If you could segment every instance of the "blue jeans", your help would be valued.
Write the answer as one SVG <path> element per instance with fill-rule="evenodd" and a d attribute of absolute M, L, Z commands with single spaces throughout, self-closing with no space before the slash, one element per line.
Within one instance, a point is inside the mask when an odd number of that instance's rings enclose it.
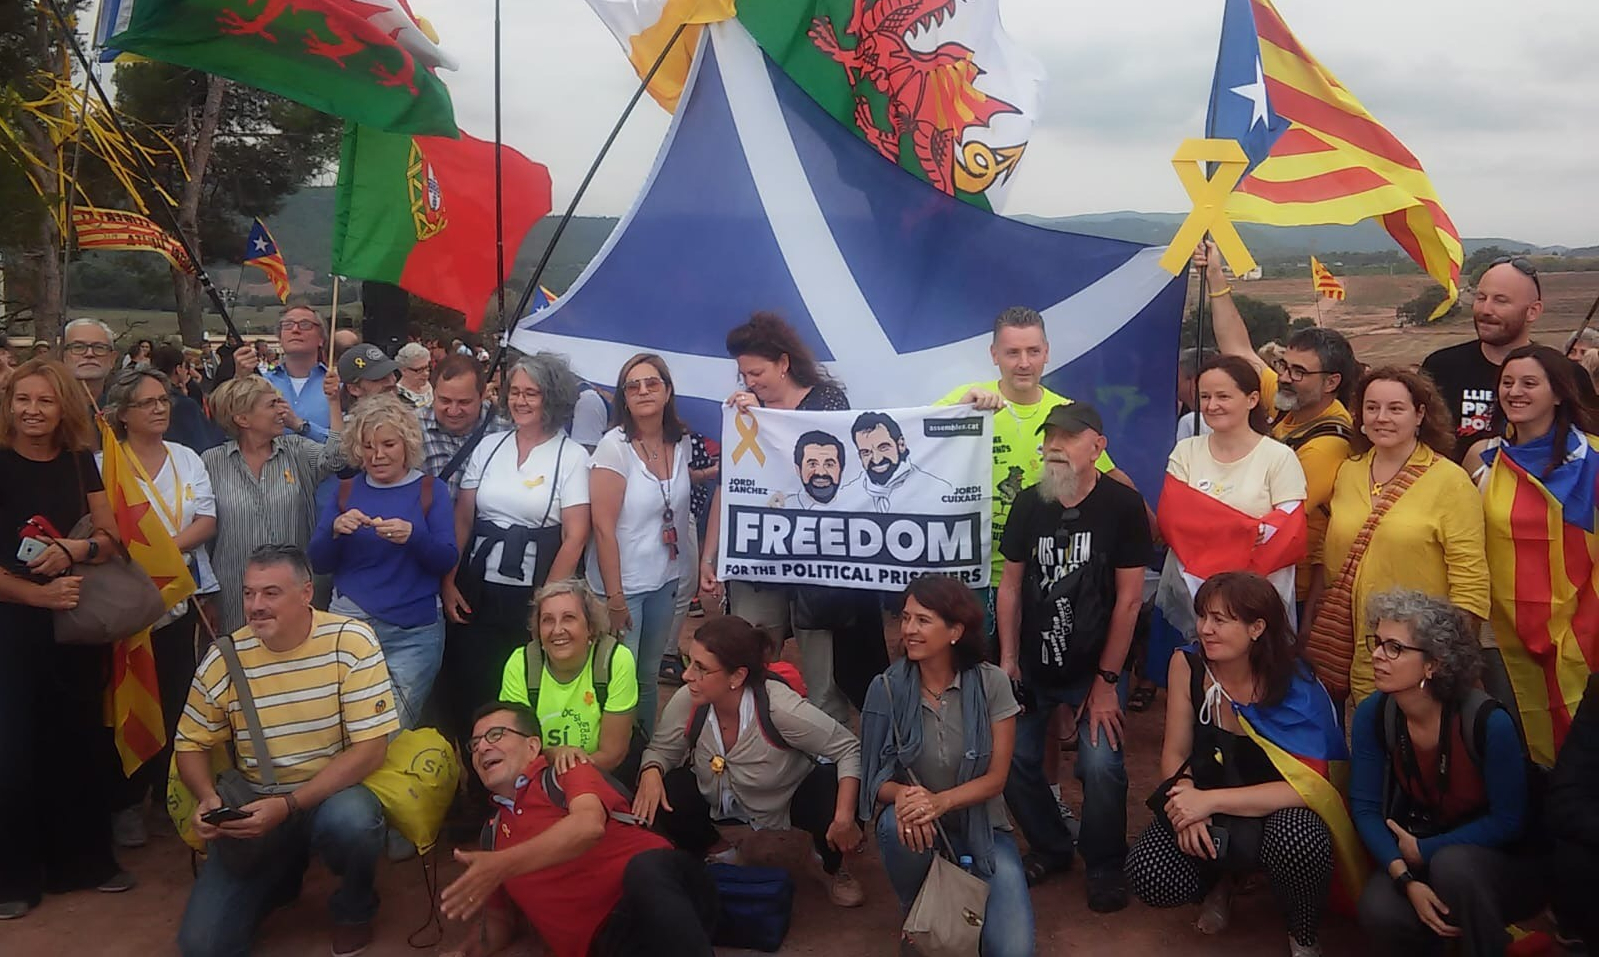
<path fill-rule="evenodd" d="M 397 702 L 402 731 L 415 728 L 441 668 L 443 656 L 445 629 L 443 617 L 439 615 L 432 623 L 412 628 L 404 628 L 373 618 L 364 619 L 372 628 L 381 646 Z"/>
<path fill-rule="evenodd" d="M 980 944 L 982 957 L 1032 957 L 1035 950 L 1035 922 L 1030 896 L 1017 845 L 1009 832 L 996 830 L 994 834 L 994 873 L 988 881 L 989 891 Z M 900 843 L 894 809 L 891 805 L 879 816 L 876 827 L 876 838 L 885 869 L 904 912 L 908 912 L 931 866 L 932 852 L 913 852 Z M 965 852 L 960 837 L 950 833 L 958 854 Z"/>
<path fill-rule="evenodd" d="M 633 623 L 622 641 L 635 656 L 638 674 L 639 696 L 637 715 L 646 735 L 653 734 L 656 721 L 659 667 L 675 616 L 677 580 L 673 579 L 656 590 L 626 595 L 625 600 Z"/>
<path fill-rule="evenodd" d="M 1042 857 L 1053 870 L 1069 866 L 1075 847 L 1043 772 L 1045 738 L 1049 720 L 1056 705 L 1076 709 L 1086 698 L 1095 676 L 1066 690 L 1034 686 L 1037 708 L 1018 715 L 1014 756 L 1004 793 L 1007 803 L 1033 854 Z M 1127 851 L 1126 830 L 1128 781 L 1122 753 L 1102 734 L 1097 746 L 1092 743 L 1089 716 L 1085 710 L 1078 724 L 1078 744 L 1074 764 L 1075 774 L 1084 789 L 1080 850 L 1090 875 L 1122 872 Z M 1128 678 L 1126 671 L 1116 686 L 1121 707 L 1126 708 Z"/>
<path fill-rule="evenodd" d="M 271 908 L 297 898 L 300 882 L 313 850 L 342 882 L 328 902 L 334 924 L 351 925 L 370 923 L 379 909 L 374 883 L 376 867 L 385 845 L 385 820 L 379 800 L 365 787 L 356 785 L 335 793 L 309 813 L 280 826 L 296 827 L 299 851 L 287 853 L 250 875 L 234 875 L 213 855 L 204 864 L 194 884 L 177 934 L 181 957 L 247 957 L 255 931 Z"/>

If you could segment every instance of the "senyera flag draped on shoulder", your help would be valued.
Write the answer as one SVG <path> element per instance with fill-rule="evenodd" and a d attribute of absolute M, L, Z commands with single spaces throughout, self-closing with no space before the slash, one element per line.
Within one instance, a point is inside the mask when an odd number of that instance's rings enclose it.
<path fill-rule="evenodd" d="M 1346 297 L 1346 292 L 1342 283 L 1313 255 L 1310 262 L 1312 272 L 1313 286 L 1317 294 L 1323 297 L 1342 302 Z"/>
<path fill-rule="evenodd" d="M 1029 139 L 1044 73 L 1039 62 L 1004 33 L 996 0 L 738 0 L 736 16 L 770 58 L 832 117 L 855 131 L 884 158 L 943 191 L 986 209 L 997 209 Z M 626 48 L 641 74 L 653 60 L 639 55 L 652 48 L 647 38 L 666 39 L 679 22 L 704 23 L 732 16 L 733 4 L 727 0 L 685 0 L 681 2 L 589 0 Z M 689 60 L 681 50 L 674 50 L 669 73 L 664 67 L 651 89 L 669 108 L 686 75 Z"/>
<path fill-rule="evenodd" d="M 1553 445 L 1552 435 L 1520 445 L 1488 450 L 1483 457 L 1492 464 L 1484 501 L 1487 534 L 1486 547 L 1491 581 L 1507 585 L 1493 589 L 1490 622 L 1515 693 L 1530 753 L 1534 761 L 1551 766 L 1570 728 L 1590 674 L 1599 667 L 1599 538 L 1596 532 L 1596 503 L 1599 499 L 1599 441 L 1572 430 L 1562 462 L 1546 475 Z"/>
<path fill-rule="evenodd" d="M 284 96 L 318 110 L 386 130 L 455 137 L 456 127 L 449 92 L 433 70 L 457 66 L 412 14 L 404 0 L 120 0 L 115 21 L 124 21 L 127 28 L 105 40 L 111 48 L 211 73 Z"/>
<path fill-rule="evenodd" d="M 133 461 L 104 420 L 100 418 L 103 484 L 114 514 L 118 536 L 131 557 L 154 581 L 168 610 L 193 595 L 196 585 L 181 552 L 138 482 Z M 109 693 L 114 739 L 125 774 L 130 774 L 160 751 L 165 743 L 165 732 L 150 630 L 145 630 L 112 646 L 113 675 Z"/>
<path fill-rule="evenodd" d="M 469 329 L 480 329 L 489 297 L 510 274 L 517 252 L 530 228 L 551 209 L 551 184 L 547 168 L 502 145 L 502 160 L 506 275 L 496 277 L 494 249 L 495 205 L 494 144 L 463 134 L 457 139 L 403 135 L 347 124 L 337 183 L 332 268 L 339 275 L 394 284 L 426 300 L 463 312 Z"/>
<path fill-rule="evenodd" d="M 1405 252 L 1449 292 L 1431 318 L 1442 315 L 1456 300 L 1463 253 L 1459 235 L 1418 159 L 1298 42 L 1269 0 L 1226 0 L 1220 47 L 1210 100 L 1207 137 L 1239 140 L 1249 158 L 1251 169 L 1229 198 L 1227 209 L 1234 220 L 1285 226 L 1355 223 L 1375 216 Z"/>
<path fill-rule="evenodd" d="M 661 354 L 672 370 L 679 411 L 703 434 L 720 435 L 721 405 L 738 384 L 737 370 L 724 345 L 727 331 L 757 310 L 782 316 L 845 386 L 852 408 L 902 408 L 934 401 L 956 385 L 994 378 L 989 346 L 994 318 L 1009 306 L 1028 305 L 1042 313 L 1052 350 L 1044 384 L 1065 395 L 1094 402 L 1105 418 L 1117 462 L 1145 488 L 1156 489 L 1165 464 L 1175 405 L 1175 350 L 1150 348 L 1150 343 L 1174 341 L 1182 305 L 1183 284 L 1157 265 L 1162 251 L 1138 244 L 1043 229 L 987 212 L 889 164 L 851 127 L 840 123 L 760 49 L 740 20 L 707 26 L 674 120 L 639 196 L 576 281 L 549 307 L 522 318 L 509 341 L 520 351 L 552 350 L 571 357 L 575 372 L 592 382 L 613 382 L 622 363 L 641 350 Z"/>
<path fill-rule="evenodd" d="M 242 265 L 257 267 L 266 272 L 273 285 L 275 293 L 281 302 L 286 302 L 291 289 L 286 263 L 272 236 L 262 221 L 256 217 L 248 237 Z"/>

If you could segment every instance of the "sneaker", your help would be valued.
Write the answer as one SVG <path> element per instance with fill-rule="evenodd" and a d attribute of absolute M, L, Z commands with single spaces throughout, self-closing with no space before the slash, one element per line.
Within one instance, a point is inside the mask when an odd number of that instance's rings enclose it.
<path fill-rule="evenodd" d="M 137 886 L 137 879 L 132 873 L 120 869 L 116 874 L 96 886 L 97 891 L 103 893 L 122 893 L 130 890 Z"/>
<path fill-rule="evenodd" d="M 332 957 L 353 957 L 365 951 L 372 942 L 373 934 L 370 922 L 358 924 L 336 925 L 333 929 L 331 951 Z"/>
<path fill-rule="evenodd" d="M 1128 907 L 1129 900 L 1124 873 L 1120 869 L 1088 874 L 1086 885 L 1086 898 L 1089 909 L 1097 913 L 1113 913 Z"/>
<path fill-rule="evenodd" d="M 1222 877 L 1204 898 L 1196 926 L 1201 933 L 1208 935 L 1220 934 L 1226 929 L 1230 921 L 1230 909 L 1232 893 L 1232 883 L 1230 877 Z"/>
<path fill-rule="evenodd" d="M 0 903 L 0 921 L 18 919 L 27 915 L 32 909 L 32 905 L 24 901 L 5 901 Z"/>
<path fill-rule="evenodd" d="M 688 611 L 688 616 L 695 618 L 703 618 L 705 614 L 704 610 L 699 598 L 697 596 L 691 600 Z"/>
<path fill-rule="evenodd" d="M 853 877 L 845 867 L 841 866 L 837 872 L 828 877 L 828 897 L 835 906 L 850 908 L 862 906 L 864 902 L 864 892 L 857 880 Z"/>
<path fill-rule="evenodd" d="M 1078 841 L 1081 827 L 1081 823 L 1070 806 L 1062 799 L 1057 799 L 1057 807 L 1063 822 L 1071 836 L 1074 844 Z"/>
<path fill-rule="evenodd" d="M 112 825 L 114 845 L 123 848 L 136 848 L 145 846 L 148 841 L 148 831 L 145 823 L 142 803 L 119 811 L 113 816 Z"/>
<path fill-rule="evenodd" d="M 663 657 L 660 666 L 658 676 L 660 683 L 676 686 L 682 686 L 685 682 L 683 676 L 683 665 L 681 659 L 674 657 Z"/>
<path fill-rule="evenodd" d="M 1299 943 L 1291 937 L 1289 940 L 1291 957 L 1321 957 L 1322 953 L 1319 944 L 1315 943 L 1308 945 L 1304 945 Z"/>

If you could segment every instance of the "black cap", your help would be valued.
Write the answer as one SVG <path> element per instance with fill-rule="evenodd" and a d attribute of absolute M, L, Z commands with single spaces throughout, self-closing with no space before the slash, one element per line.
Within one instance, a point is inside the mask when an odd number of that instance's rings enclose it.
<path fill-rule="evenodd" d="M 377 346 L 369 343 L 360 343 L 350 348 L 340 356 L 337 364 L 340 381 L 347 383 L 359 380 L 376 380 L 395 375 L 399 369 L 398 364 Z"/>
<path fill-rule="evenodd" d="M 1036 431 L 1041 434 L 1048 428 L 1058 428 L 1074 435 L 1088 429 L 1104 435 L 1104 426 L 1100 413 L 1089 404 L 1080 402 L 1070 402 L 1053 407 L 1049 412 L 1044 422 Z"/>

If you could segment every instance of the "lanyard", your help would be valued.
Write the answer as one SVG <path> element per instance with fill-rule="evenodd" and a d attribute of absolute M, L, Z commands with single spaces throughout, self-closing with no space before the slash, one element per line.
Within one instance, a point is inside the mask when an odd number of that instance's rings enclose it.
<path fill-rule="evenodd" d="M 137 475 L 143 482 L 149 493 L 148 497 L 153 500 L 169 520 L 172 535 L 176 535 L 182 528 L 183 491 L 175 466 L 173 470 L 175 489 L 178 499 L 176 508 L 169 506 L 155 480 L 151 477 L 138 457 L 129 449 L 125 443 L 121 443 L 123 454 L 130 460 Z M 170 464 L 170 454 L 166 455 Z"/>

